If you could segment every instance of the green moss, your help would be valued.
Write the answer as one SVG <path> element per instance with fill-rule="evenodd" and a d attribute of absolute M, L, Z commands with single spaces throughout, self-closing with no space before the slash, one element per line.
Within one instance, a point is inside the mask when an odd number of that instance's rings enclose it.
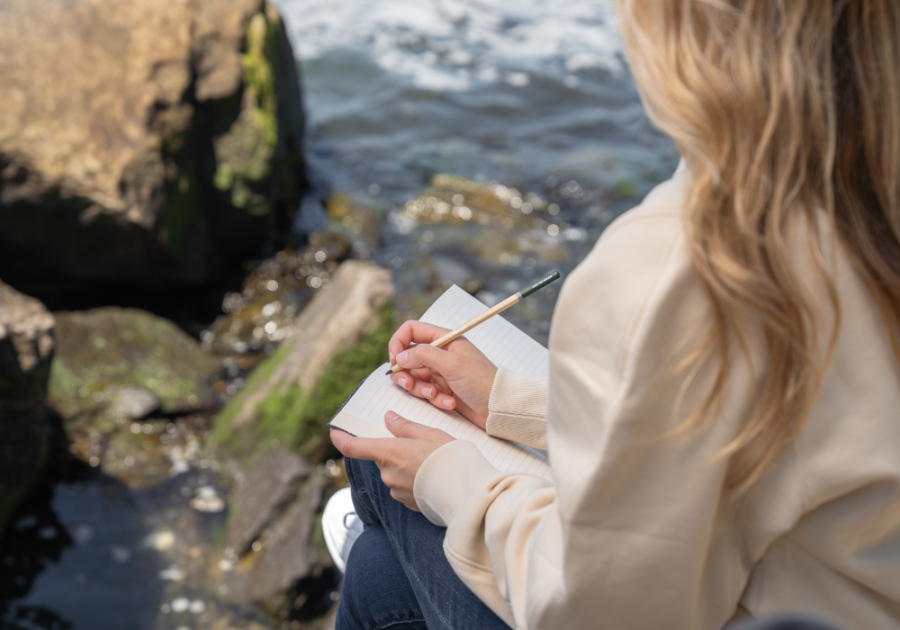
<path fill-rule="evenodd" d="M 631 180 L 626 179 L 620 181 L 616 184 L 615 191 L 617 196 L 625 198 L 634 198 L 638 196 L 638 192 L 637 185 Z"/>
<path fill-rule="evenodd" d="M 255 421 L 235 430 L 231 427 L 234 418 L 246 403 L 247 398 L 267 383 L 277 367 L 290 352 L 290 344 L 285 344 L 255 370 L 242 393 L 233 399 L 218 418 L 214 439 L 240 458 L 251 460 L 269 448 L 273 440 L 313 461 L 320 461 L 333 453 L 326 426 L 337 410 L 359 383 L 384 361 L 387 345 L 393 329 L 393 307 L 387 306 L 379 310 L 377 326 L 354 345 L 336 352 L 312 391 L 305 391 L 295 384 L 277 388 L 255 408 Z"/>
<path fill-rule="evenodd" d="M 277 38 L 281 26 L 280 22 L 267 20 L 266 16 L 260 13 L 252 17 L 246 28 L 246 49 L 241 58 L 243 68 L 244 96 L 241 113 L 229 131 L 215 141 L 215 149 L 217 165 L 213 181 L 218 190 L 231 191 L 232 204 L 256 216 L 269 214 L 269 204 L 264 196 L 252 190 L 252 184 L 270 177 L 278 135 L 277 106 L 273 69 L 271 61 L 274 57 Z"/>
<path fill-rule="evenodd" d="M 83 312 L 56 312 L 58 348 L 52 364 L 49 385 L 49 402 L 68 420 L 101 415 L 118 389 L 131 385 L 150 391 L 159 399 L 165 413 L 212 402 L 209 380 L 219 363 L 202 351 L 198 343 L 168 321 L 136 309 L 101 308 Z"/>

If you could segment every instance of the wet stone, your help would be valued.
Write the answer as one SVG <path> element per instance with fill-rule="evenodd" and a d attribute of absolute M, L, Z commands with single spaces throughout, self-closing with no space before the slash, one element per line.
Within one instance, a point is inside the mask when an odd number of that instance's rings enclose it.
<path fill-rule="evenodd" d="M 294 497 L 298 483 L 312 472 L 310 466 L 299 457 L 280 448 L 276 448 L 261 456 L 235 490 L 230 524 L 225 539 L 225 546 L 239 555 L 243 554 L 262 533 L 264 529 L 279 513 L 284 507 L 284 503 Z"/>
<path fill-rule="evenodd" d="M 307 576 L 320 560 L 318 553 L 310 546 L 310 538 L 312 533 L 316 512 L 320 505 L 323 491 L 328 483 L 324 477 L 314 476 L 307 483 L 303 489 L 297 502 L 293 504 L 280 521 L 270 529 L 263 541 L 262 550 L 254 568 L 250 589 L 251 597 L 268 608 L 277 608 L 284 603 L 276 601 L 300 579 Z"/>
<path fill-rule="evenodd" d="M 350 254 L 350 244 L 345 235 L 334 233 L 310 234 L 308 246 L 298 251 L 284 250 L 254 266 L 245 279 L 241 291 L 225 294 L 222 306 L 223 314 L 201 333 L 202 348 L 220 355 L 238 355 L 268 353 L 297 332 L 294 323 L 297 316 L 321 289 L 327 289 L 338 266 Z"/>

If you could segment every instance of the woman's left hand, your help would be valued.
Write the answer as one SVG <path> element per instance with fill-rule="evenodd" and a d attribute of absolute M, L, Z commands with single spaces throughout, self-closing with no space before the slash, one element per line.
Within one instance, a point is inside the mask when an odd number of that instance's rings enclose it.
<path fill-rule="evenodd" d="M 346 457 L 356 459 L 373 461 L 380 468 L 382 481 L 390 488 L 392 497 L 414 511 L 420 511 L 416 503 L 413 491 L 416 474 L 427 457 L 441 446 L 455 439 L 443 431 L 412 422 L 391 411 L 385 414 L 385 424 L 397 438 L 358 438 L 340 430 L 331 429 L 331 439 L 336 448 Z"/>

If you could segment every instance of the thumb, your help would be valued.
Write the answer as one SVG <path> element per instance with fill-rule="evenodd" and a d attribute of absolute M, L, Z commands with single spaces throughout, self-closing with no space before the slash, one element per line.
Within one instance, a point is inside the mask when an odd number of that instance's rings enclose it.
<path fill-rule="evenodd" d="M 396 436 L 401 438 L 416 439 L 431 437 L 434 432 L 439 430 L 416 423 L 404 418 L 395 412 L 387 411 L 384 417 L 387 428 Z"/>

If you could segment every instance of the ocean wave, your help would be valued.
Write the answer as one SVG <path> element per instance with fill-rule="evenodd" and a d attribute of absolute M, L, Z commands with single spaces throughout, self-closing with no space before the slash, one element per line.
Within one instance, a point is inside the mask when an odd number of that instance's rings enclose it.
<path fill-rule="evenodd" d="M 302 61 L 312 61 L 338 49 L 362 51 L 384 71 L 408 77 L 416 87 L 438 91 L 465 91 L 482 85 L 500 82 L 519 87 L 527 86 L 535 77 L 550 77 L 575 86 L 579 73 L 599 70 L 619 75 L 626 69 L 612 0 L 518 0 L 515 4 L 504 0 L 331 0 L 325 4 L 318 0 L 275 0 L 285 17 L 297 56 Z"/>

